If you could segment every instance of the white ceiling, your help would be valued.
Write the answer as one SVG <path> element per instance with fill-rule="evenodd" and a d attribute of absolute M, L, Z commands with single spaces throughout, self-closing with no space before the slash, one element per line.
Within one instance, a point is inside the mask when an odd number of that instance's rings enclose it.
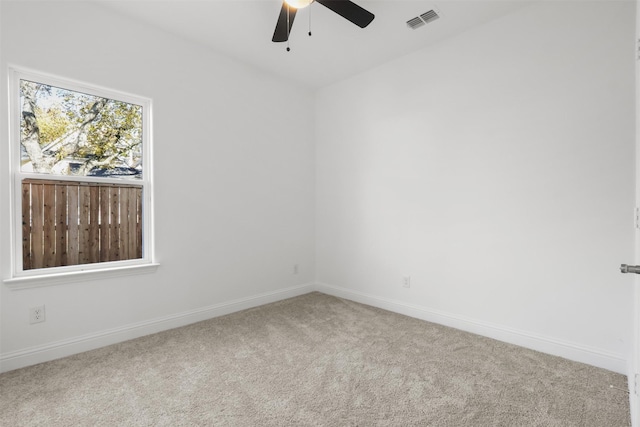
<path fill-rule="evenodd" d="M 311 88 L 318 88 L 353 75 L 441 40 L 516 10 L 530 3 L 526 0 L 355 0 L 357 4 L 373 13 L 376 17 L 368 27 L 361 29 L 320 4 L 313 4 L 308 8 L 298 11 L 290 37 L 291 52 L 286 52 L 286 43 L 273 43 L 271 40 L 282 2 L 277 0 L 100 0 L 101 4 L 118 12 L 141 20 L 198 43 L 206 45 L 219 52 L 260 69 L 289 79 Z M 406 21 L 431 9 L 437 10 L 441 18 L 414 30 L 407 27 Z M 307 35 L 309 28 L 309 11 L 311 15 L 312 38 Z"/>

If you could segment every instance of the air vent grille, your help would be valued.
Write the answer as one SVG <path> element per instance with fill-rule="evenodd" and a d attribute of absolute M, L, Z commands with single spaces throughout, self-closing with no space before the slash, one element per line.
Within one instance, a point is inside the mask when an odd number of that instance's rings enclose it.
<path fill-rule="evenodd" d="M 439 18 L 439 14 L 434 10 L 430 10 L 418 16 L 407 21 L 407 26 L 412 29 L 416 29 L 422 26 Z"/>
<path fill-rule="evenodd" d="M 435 20 L 439 18 L 439 16 L 434 10 L 430 10 L 430 11 L 424 13 L 420 15 L 420 18 L 426 23 L 428 23 Z"/>
<path fill-rule="evenodd" d="M 407 20 L 407 24 L 410 28 L 415 29 L 426 24 L 425 23 L 420 17 L 415 17 L 408 21 Z"/>

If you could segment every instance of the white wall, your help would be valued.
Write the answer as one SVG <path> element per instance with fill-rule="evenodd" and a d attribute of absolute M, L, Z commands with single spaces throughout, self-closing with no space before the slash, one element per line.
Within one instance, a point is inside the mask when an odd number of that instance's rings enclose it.
<path fill-rule="evenodd" d="M 1 82 L 7 82 L 7 66 L 11 64 L 153 98 L 156 254 L 161 265 L 156 273 L 114 279 L 79 282 L 33 289 L 13 290 L 1 285 L 1 313 L 0 360 L 4 370 L 62 355 L 247 306 L 308 291 L 314 279 L 314 208 L 313 93 L 206 50 L 91 4 L 64 2 L 1 2 Z M 5 279 L 10 276 L 9 199 L 10 184 L 6 102 L 0 106 L 0 276 Z M 35 325 L 28 324 L 28 307 L 46 304 L 47 322 Z M 8 99 L 6 83 L 0 85 L 3 100 Z M 299 275 L 292 274 L 295 263 L 299 264 Z M 286 108 L 288 121 L 282 119 Z"/>
<path fill-rule="evenodd" d="M 317 98 L 317 221 L 316 270 L 322 290 L 416 315 L 626 373 L 632 341 L 632 278 L 618 273 L 618 265 L 633 259 L 634 155 L 634 2 L 543 2 L 319 91 Z M 411 289 L 401 287 L 402 276 L 411 276 Z"/>

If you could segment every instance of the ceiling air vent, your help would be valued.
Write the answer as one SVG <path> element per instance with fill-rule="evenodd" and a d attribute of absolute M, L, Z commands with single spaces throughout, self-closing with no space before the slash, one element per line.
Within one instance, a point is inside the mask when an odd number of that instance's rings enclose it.
<path fill-rule="evenodd" d="M 418 28 L 426 24 L 439 18 L 440 17 L 435 10 L 431 10 L 418 16 L 407 21 L 407 26 L 413 29 Z"/>
<path fill-rule="evenodd" d="M 415 17 L 408 21 L 407 20 L 407 24 L 410 28 L 415 29 L 420 27 L 421 26 L 425 25 L 425 22 L 419 17 Z"/>

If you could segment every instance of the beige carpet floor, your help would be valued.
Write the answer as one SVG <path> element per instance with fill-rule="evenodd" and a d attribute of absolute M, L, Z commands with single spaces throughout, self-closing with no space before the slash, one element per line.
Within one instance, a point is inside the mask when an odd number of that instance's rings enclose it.
<path fill-rule="evenodd" d="M 626 378 L 622 375 L 326 295 L 313 293 L 0 375 L 0 426 L 463 426 L 594 426 L 613 427 L 630 425 L 628 394 L 612 387 L 627 389 Z"/>

